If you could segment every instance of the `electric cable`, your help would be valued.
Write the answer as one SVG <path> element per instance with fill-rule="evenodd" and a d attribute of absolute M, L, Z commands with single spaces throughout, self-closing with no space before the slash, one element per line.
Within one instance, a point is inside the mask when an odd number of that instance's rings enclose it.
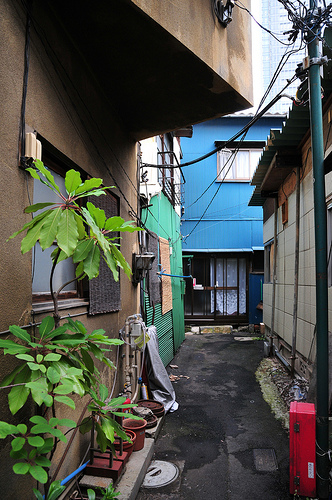
<path fill-rule="evenodd" d="M 288 46 L 292 45 L 292 42 L 286 43 L 279 39 L 278 36 L 280 36 L 284 33 L 276 34 L 274 33 L 270 30 L 262 25 L 254 16 L 250 11 L 250 10 L 246 8 L 240 0 L 235 0 L 235 5 L 242 10 L 246 11 L 251 17 L 256 24 L 263 30 L 267 32 L 269 34 L 277 41 L 281 44 L 284 45 Z"/>

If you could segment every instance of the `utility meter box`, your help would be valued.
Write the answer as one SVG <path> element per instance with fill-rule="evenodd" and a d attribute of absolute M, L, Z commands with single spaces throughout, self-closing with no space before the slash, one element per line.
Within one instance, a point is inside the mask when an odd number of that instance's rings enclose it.
<path fill-rule="evenodd" d="M 315 498 L 316 496 L 316 417 L 314 404 L 293 401 L 290 406 L 289 422 L 290 428 L 290 493 Z"/>

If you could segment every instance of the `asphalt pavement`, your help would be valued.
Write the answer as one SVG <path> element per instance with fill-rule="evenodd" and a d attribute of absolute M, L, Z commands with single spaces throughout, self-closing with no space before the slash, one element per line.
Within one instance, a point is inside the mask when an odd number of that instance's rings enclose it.
<path fill-rule="evenodd" d="M 166 369 L 178 379 L 173 382 L 179 407 L 177 411 L 167 414 L 156 444 L 153 458 L 155 467 L 150 471 L 137 496 L 137 500 L 206 500 L 288 500 L 292 498 L 289 494 L 289 445 L 287 433 L 271 412 L 270 407 L 264 400 L 254 373 L 263 358 L 263 342 L 259 340 L 237 340 L 237 334 L 206 333 L 188 335 L 170 365 L 178 367 Z M 162 487 L 158 482 L 159 477 L 161 484 L 172 481 Z"/>

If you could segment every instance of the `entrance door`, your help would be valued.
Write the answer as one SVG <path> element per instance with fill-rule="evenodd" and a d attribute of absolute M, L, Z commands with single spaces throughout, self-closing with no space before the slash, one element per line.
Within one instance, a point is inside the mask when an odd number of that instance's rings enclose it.
<path fill-rule="evenodd" d="M 194 287 L 189 281 L 187 284 L 185 299 L 185 319 L 209 319 L 221 322 L 248 322 L 248 258 L 241 255 L 197 255 L 191 258 L 189 264 L 184 258 L 184 266 L 187 266 L 192 276 L 197 279 Z"/>

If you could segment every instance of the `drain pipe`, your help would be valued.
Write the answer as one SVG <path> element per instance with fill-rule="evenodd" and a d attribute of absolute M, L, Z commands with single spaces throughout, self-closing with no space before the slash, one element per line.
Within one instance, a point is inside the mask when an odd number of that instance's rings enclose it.
<path fill-rule="evenodd" d="M 294 282 L 294 292 L 293 315 L 293 323 L 292 340 L 291 363 L 291 375 L 294 379 L 295 368 L 296 352 L 297 322 L 298 310 L 298 285 L 299 263 L 299 238 L 300 216 L 300 166 L 297 166 L 296 179 L 296 230 L 295 253 L 295 259 Z"/>
<path fill-rule="evenodd" d="M 274 335 L 275 313 L 276 291 L 276 276 L 277 254 L 277 239 L 278 217 L 278 196 L 276 195 L 274 199 L 274 244 L 273 267 L 273 277 L 272 300 L 272 311 L 271 322 L 270 343 L 269 356 L 272 357 L 273 355 L 273 341 Z"/>

